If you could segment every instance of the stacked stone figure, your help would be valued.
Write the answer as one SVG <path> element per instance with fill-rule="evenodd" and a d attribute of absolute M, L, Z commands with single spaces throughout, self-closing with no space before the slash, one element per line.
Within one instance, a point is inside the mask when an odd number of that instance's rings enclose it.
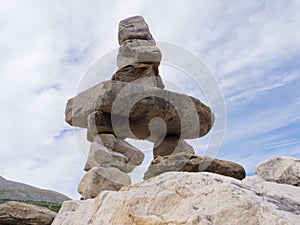
<path fill-rule="evenodd" d="M 144 158 L 143 152 L 126 142 L 125 138 L 131 138 L 150 141 L 154 143 L 153 154 L 154 159 L 145 175 L 144 179 L 172 170 L 200 172 L 205 170 L 212 161 L 206 157 L 202 159 L 194 155 L 194 149 L 184 140 L 202 137 L 210 131 L 214 121 L 214 115 L 208 107 L 195 98 L 186 95 L 164 90 L 164 86 L 158 69 L 162 56 L 143 18 L 139 16 L 134 16 L 121 21 L 119 25 L 118 41 L 120 45 L 117 60 L 118 71 L 112 77 L 111 81 L 104 81 L 70 99 L 67 104 L 66 111 L 66 122 L 73 126 L 87 128 L 87 138 L 91 143 L 90 149 L 85 167 L 86 173 L 79 185 L 78 190 L 84 199 L 95 198 L 102 190 L 119 190 L 122 186 L 131 184 L 128 174 L 141 164 Z M 224 161 L 220 162 L 215 160 L 213 165 L 219 170 L 216 172 L 241 179 L 243 172 L 240 167 L 230 164 L 225 172 L 219 169 L 224 165 Z M 177 166 L 172 165 L 178 162 Z M 210 170 L 214 170 L 211 165 Z"/>

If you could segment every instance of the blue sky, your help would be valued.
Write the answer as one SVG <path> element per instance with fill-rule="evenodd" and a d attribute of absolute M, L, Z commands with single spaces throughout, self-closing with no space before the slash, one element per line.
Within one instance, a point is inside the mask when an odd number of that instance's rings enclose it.
<path fill-rule="evenodd" d="M 6 178 L 62 192 L 77 199 L 76 188 L 83 174 L 84 160 L 78 146 L 82 149 L 88 147 L 86 141 L 74 138 L 73 131 L 64 121 L 64 112 L 66 100 L 74 95 L 85 73 L 96 60 L 118 47 L 117 36 L 117 27 L 120 20 L 133 15 L 142 15 L 149 25 L 154 38 L 158 41 L 176 44 L 195 54 L 205 62 L 214 75 L 224 95 L 227 112 L 227 122 L 224 140 L 217 157 L 237 162 L 245 167 L 248 174 L 252 174 L 256 165 L 267 158 L 277 155 L 300 157 L 300 73 L 300 1 L 235 1 L 231 0 L 191 1 L 121 1 L 38 1 L 12 1 L 0 2 L 0 93 L 1 114 L 0 121 L 0 173 Z M 161 66 L 161 76 L 179 86 L 183 90 L 205 101 L 201 92 L 192 85 L 188 78 L 175 75 L 174 69 Z M 208 138 L 199 139 L 196 151 L 201 155 Z M 147 142 L 135 143 L 149 155 L 151 147 Z M 134 175 L 137 181 L 142 173 L 143 167 L 137 169 Z M 99 82 L 111 76 L 103 72 L 99 76 Z M 77 137 L 84 138 L 84 131 L 76 130 Z M 147 166 L 148 158 L 143 165 Z"/>

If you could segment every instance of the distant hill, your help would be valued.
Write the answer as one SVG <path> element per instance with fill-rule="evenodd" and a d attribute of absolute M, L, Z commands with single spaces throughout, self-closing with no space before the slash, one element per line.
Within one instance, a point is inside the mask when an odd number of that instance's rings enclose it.
<path fill-rule="evenodd" d="M 63 201 L 70 200 L 70 198 L 64 195 L 54 191 L 37 188 L 26 184 L 21 183 L 8 180 L 0 176 L 0 199 L 14 200 L 29 201 L 47 202 L 52 203 L 57 203 L 61 204 Z"/>

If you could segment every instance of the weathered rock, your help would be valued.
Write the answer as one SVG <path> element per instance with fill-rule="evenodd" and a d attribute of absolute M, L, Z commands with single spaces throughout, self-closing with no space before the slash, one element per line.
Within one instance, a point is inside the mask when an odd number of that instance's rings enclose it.
<path fill-rule="evenodd" d="M 148 179 L 166 172 L 173 171 L 198 172 L 210 172 L 239 179 L 245 178 L 245 171 L 243 167 L 239 164 L 227 161 L 215 159 L 205 156 L 202 157 L 187 153 L 178 153 L 178 154 L 166 156 L 159 156 L 154 159 L 151 163 L 148 169 L 144 175 L 144 179 Z"/>
<path fill-rule="evenodd" d="M 177 136 L 166 136 L 162 141 L 160 140 L 156 141 L 154 145 L 153 152 L 153 156 L 154 158 L 160 155 L 161 156 L 165 156 L 182 152 L 191 153 L 189 154 L 194 154 L 195 152 L 192 146 L 188 144 L 185 140 L 182 139 Z"/>
<path fill-rule="evenodd" d="M 263 178 L 264 180 L 269 181 L 280 183 L 293 185 L 298 186 L 300 186 L 300 159 L 291 157 L 281 156 L 279 157 L 273 157 L 259 164 L 256 168 L 254 173 L 259 176 Z"/>
<path fill-rule="evenodd" d="M 127 142 L 123 140 L 118 139 L 112 134 L 100 134 L 96 136 L 95 141 L 96 142 L 100 144 L 102 144 L 113 151 L 118 152 L 127 157 L 129 166 L 130 165 L 136 165 L 134 166 L 140 165 L 143 161 L 144 157 L 144 153 Z"/>
<path fill-rule="evenodd" d="M 105 190 L 108 190 L 117 191 L 122 187 L 125 185 L 130 185 L 131 183 L 130 176 L 125 173 L 115 168 L 111 167 L 94 167 L 86 173 L 82 179 L 78 187 L 78 191 L 83 197 L 83 199 L 95 198 L 99 193 Z"/>
<path fill-rule="evenodd" d="M 114 114 L 113 116 L 117 115 L 115 121 L 113 128 L 115 134 L 119 137 L 128 137 L 140 139 L 146 139 L 151 135 L 153 135 L 149 129 L 149 123 L 154 118 L 161 118 L 164 122 L 167 129 L 166 133 L 158 134 L 153 134 L 160 136 L 180 136 L 184 139 L 191 139 L 200 137 L 208 133 L 212 126 L 214 121 L 214 116 L 209 107 L 208 107 L 195 98 L 186 95 L 151 87 L 124 82 L 112 81 L 105 81 L 81 93 L 68 101 L 66 109 L 66 122 L 73 126 L 77 126 L 87 128 L 87 119 L 88 115 L 96 111 L 101 111 Z M 130 127 L 126 127 L 128 124 L 128 118 Z M 121 130 L 116 132 L 116 129 Z M 125 125 L 124 129 L 121 127 Z"/>
<path fill-rule="evenodd" d="M 128 40 L 123 43 L 119 48 L 117 59 L 117 64 L 118 68 L 122 68 L 136 63 L 145 63 L 152 64 L 156 66 L 159 66 L 162 56 L 160 51 L 153 41 L 146 40 L 132 39 L 133 40 Z"/>
<path fill-rule="evenodd" d="M 125 155 L 118 152 L 115 152 L 101 144 L 94 141 L 91 145 L 90 150 L 84 170 L 88 172 L 91 168 L 99 166 L 104 167 L 114 167 L 126 173 L 128 173 L 132 171 L 136 166 L 133 165 L 128 163 L 128 159 Z"/>
<path fill-rule="evenodd" d="M 127 40 L 131 39 L 135 39 L 154 40 L 150 32 L 149 33 L 149 28 L 142 16 L 134 16 L 120 21 L 119 25 L 118 40 L 120 45 Z"/>
<path fill-rule="evenodd" d="M 129 65 L 120 69 L 113 75 L 111 80 L 114 80 L 124 82 L 133 82 L 137 84 L 145 85 L 155 87 L 164 88 L 164 85 L 161 78 L 158 73 L 158 67 L 155 65 L 142 63 L 138 63 L 138 64 Z"/>
<path fill-rule="evenodd" d="M 300 189 L 294 186 L 288 185 L 265 182 L 261 182 L 254 185 L 250 184 L 246 181 L 240 181 L 232 178 L 210 173 L 194 173 L 170 172 L 140 183 L 122 188 L 119 192 L 111 192 L 107 191 L 100 194 L 97 198 L 90 201 L 77 201 L 80 205 L 72 208 L 72 210 L 64 210 L 64 206 L 75 203 L 66 201 L 52 225 L 68 225 L 72 224 L 81 225 L 95 225 L 99 224 L 112 225 L 130 225 L 134 224 L 155 225 L 177 224 L 198 225 L 219 225 L 250 224 L 295 225 L 299 224 L 300 216 Z"/>
<path fill-rule="evenodd" d="M 56 213 L 50 210 L 45 207 L 38 206 L 12 201 L 11 201 L 1 204 L 0 205 L 0 224 L 5 225 L 50 225 L 54 219 L 56 215 Z"/>
<path fill-rule="evenodd" d="M 99 111 L 95 111 L 88 115 L 87 120 L 87 140 L 91 142 L 93 142 L 95 137 L 99 134 L 104 133 L 108 133 L 112 134 L 114 133 L 111 121 L 111 115 L 108 113 L 103 112 Z M 125 121 L 126 120 L 122 118 L 118 120 L 121 122 Z"/>

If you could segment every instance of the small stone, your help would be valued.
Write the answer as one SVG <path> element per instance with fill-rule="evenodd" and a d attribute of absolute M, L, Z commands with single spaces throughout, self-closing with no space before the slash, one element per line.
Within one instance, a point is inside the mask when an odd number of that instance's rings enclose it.
<path fill-rule="evenodd" d="M 204 156 L 202 157 L 187 153 L 179 153 L 174 155 L 164 156 L 159 156 L 154 159 L 151 163 L 148 169 L 144 175 L 144 179 L 148 179 L 166 172 L 174 171 L 195 172 L 210 172 L 218 174 L 235 178 L 241 180 L 245 177 L 245 171 L 243 167 L 239 164 L 228 161 L 215 159 Z"/>
<path fill-rule="evenodd" d="M 280 156 L 278 157 L 273 157 L 259 164 L 256 168 L 254 174 L 259 176 L 263 178 L 264 180 L 274 182 L 291 185 L 300 186 L 300 159 L 298 158 L 289 157 L 285 156 Z"/>
<path fill-rule="evenodd" d="M 111 116 L 109 113 L 105 113 L 101 111 L 95 111 L 88 115 L 87 120 L 87 140 L 91 142 L 95 141 L 94 140 L 94 137 L 98 135 L 100 133 L 109 133 L 113 134 L 114 133 L 111 122 Z"/>
<path fill-rule="evenodd" d="M 191 153 L 189 154 L 194 154 L 195 152 L 192 146 L 190 145 L 184 140 L 177 136 L 167 136 L 163 141 L 159 140 L 155 142 L 153 150 L 153 155 L 154 159 L 156 156 L 165 156 L 182 152 Z"/>
<path fill-rule="evenodd" d="M 123 140 L 119 139 L 116 138 L 115 135 L 111 134 L 98 134 L 94 139 L 96 143 L 102 144 L 106 147 L 115 152 L 118 152 L 127 157 L 128 161 L 128 165 L 132 165 L 136 166 L 141 164 L 143 161 L 144 157 L 144 153 L 127 142 Z"/>
<path fill-rule="evenodd" d="M 139 16 L 133 16 L 135 17 L 130 17 L 126 19 L 120 21 L 119 25 L 118 40 L 120 45 L 127 40 L 131 39 L 135 39 L 154 40 L 150 32 L 149 33 L 149 28 L 145 21 L 143 17 Z"/>
<path fill-rule="evenodd" d="M 155 87 L 164 88 L 164 85 L 161 78 L 158 73 L 158 66 L 150 64 L 140 63 L 136 63 L 138 64 L 127 65 L 129 66 L 124 67 L 119 70 L 113 75 L 111 80 L 121 81 L 124 82 L 129 82 L 127 83 L 133 82 L 137 84 L 150 86 Z"/>
<path fill-rule="evenodd" d="M 126 173 L 122 172 L 116 168 L 110 167 L 94 167 L 85 174 L 80 183 L 78 187 L 78 191 L 83 197 L 83 199 L 88 199 L 97 197 L 101 192 L 106 190 L 117 191 L 122 187 L 126 185 L 130 185 L 131 183 L 130 177 Z"/>
<path fill-rule="evenodd" d="M 56 215 L 56 213 L 50 210 L 45 207 L 22 203 L 13 201 L 9 201 L 0 205 L 0 224 L 5 225 L 16 225 L 14 224 L 21 225 L 50 225 L 54 219 Z"/>
<path fill-rule="evenodd" d="M 128 40 L 122 44 L 119 48 L 119 50 L 117 58 L 117 65 L 119 69 L 127 66 L 130 65 L 138 63 L 143 63 L 152 64 L 156 66 L 160 64 L 162 57 L 161 53 L 157 46 L 152 41 L 144 40 L 135 39 L 131 40 Z"/>
<path fill-rule="evenodd" d="M 125 155 L 118 152 L 115 152 L 107 148 L 103 145 L 96 142 L 93 142 L 91 145 L 86 164 L 84 170 L 88 171 L 94 167 L 100 166 L 105 167 L 113 167 L 117 168 L 122 171 L 128 173 L 132 171 L 135 167 L 136 166 L 130 165 L 128 163 L 128 159 Z"/>

